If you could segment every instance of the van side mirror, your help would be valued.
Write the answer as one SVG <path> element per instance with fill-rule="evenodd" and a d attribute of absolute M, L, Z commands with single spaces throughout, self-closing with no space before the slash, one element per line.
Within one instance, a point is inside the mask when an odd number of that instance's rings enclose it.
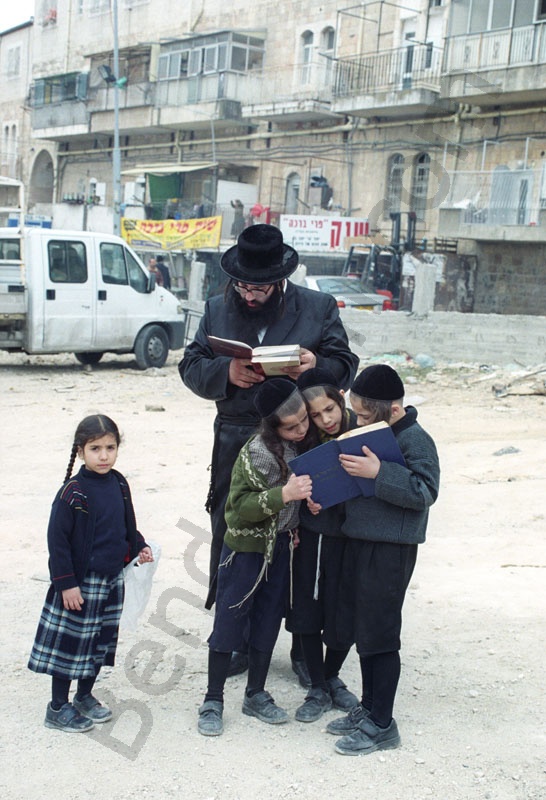
<path fill-rule="evenodd" d="M 156 282 L 156 276 L 154 273 L 150 272 L 148 278 L 147 293 L 151 293 L 155 290 Z"/>

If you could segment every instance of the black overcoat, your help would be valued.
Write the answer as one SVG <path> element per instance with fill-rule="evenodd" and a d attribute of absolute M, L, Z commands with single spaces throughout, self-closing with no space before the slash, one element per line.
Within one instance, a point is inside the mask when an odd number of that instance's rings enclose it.
<path fill-rule="evenodd" d="M 207 334 L 242 341 L 253 347 L 260 345 L 298 344 L 316 354 L 316 366 L 330 370 L 338 379 L 340 388 L 347 389 L 353 381 L 359 362 L 358 356 L 351 352 L 335 300 L 331 295 L 307 289 L 287 281 L 285 291 L 285 309 L 281 317 L 269 326 L 261 343 L 242 317 L 231 297 L 215 296 L 208 300 L 195 339 L 185 350 L 179 369 L 184 384 L 197 395 L 217 403 L 217 415 L 214 425 L 214 440 L 208 508 L 211 514 L 212 536 L 210 574 L 212 580 L 216 572 L 225 531 L 224 508 L 229 488 L 232 467 L 241 447 L 255 431 L 260 421 L 253 402 L 259 383 L 245 390 L 228 383 L 230 358 L 214 354 L 207 341 Z"/>

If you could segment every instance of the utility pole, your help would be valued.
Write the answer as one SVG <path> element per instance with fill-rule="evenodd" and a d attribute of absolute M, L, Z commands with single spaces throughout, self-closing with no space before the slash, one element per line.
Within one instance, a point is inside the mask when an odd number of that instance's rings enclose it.
<path fill-rule="evenodd" d="M 121 234 L 121 160 L 119 134 L 119 92 L 120 88 L 118 84 L 119 72 L 119 51 L 118 28 L 118 0 L 112 0 L 113 28 L 114 43 L 113 44 L 113 73 L 116 79 L 113 85 L 114 93 L 114 140 L 112 160 L 113 172 L 113 233 L 118 236 Z"/>

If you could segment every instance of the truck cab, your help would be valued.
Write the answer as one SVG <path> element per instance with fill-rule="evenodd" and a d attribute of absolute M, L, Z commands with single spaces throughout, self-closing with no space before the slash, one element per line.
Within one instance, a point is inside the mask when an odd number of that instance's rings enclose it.
<path fill-rule="evenodd" d="M 175 296 L 155 283 L 155 279 L 123 239 L 107 234 L 84 231 L 65 231 L 36 228 L 5 228 L 0 231 L 0 348 L 7 350 L 22 350 L 30 354 L 58 353 L 72 351 L 82 363 L 97 363 L 105 352 L 134 353 L 139 368 L 164 365 L 169 349 L 176 350 L 184 345 L 184 312 Z"/>

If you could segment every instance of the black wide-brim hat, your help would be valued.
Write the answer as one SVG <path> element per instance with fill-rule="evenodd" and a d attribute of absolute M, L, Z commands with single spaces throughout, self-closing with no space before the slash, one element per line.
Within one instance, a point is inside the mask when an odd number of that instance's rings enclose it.
<path fill-rule="evenodd" d="M 281 231 L 275 226 L 267 224 L 257 224 L 244 229 L 238 238 L 237 244 L 226 251 L 221 258 L 221 269 L 233 280 L 256 285 L 275 283 L 284 279 L 295 271 L 299 262 L 298 252 L 284 242 Z"/>

